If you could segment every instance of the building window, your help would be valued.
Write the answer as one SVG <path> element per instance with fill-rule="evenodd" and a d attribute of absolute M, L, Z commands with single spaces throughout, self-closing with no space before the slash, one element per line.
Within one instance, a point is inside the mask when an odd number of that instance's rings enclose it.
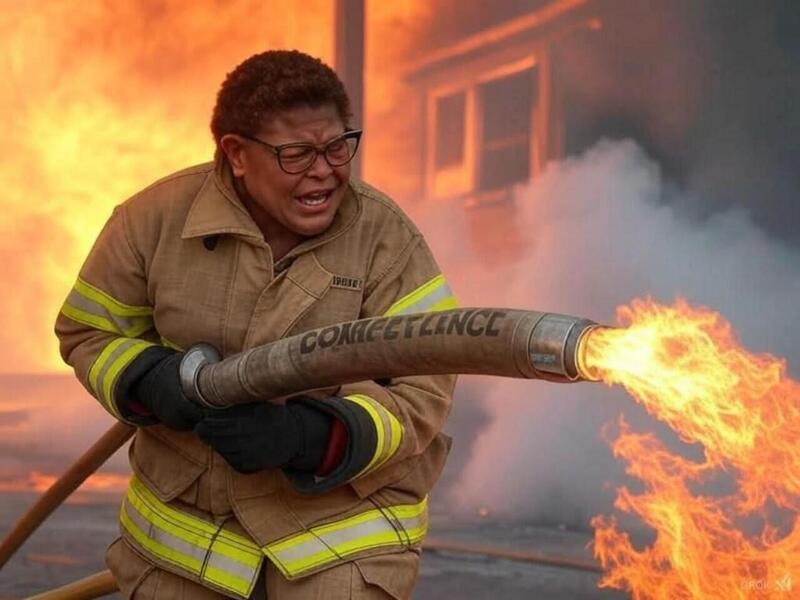
<path fill-rule="evenodd" d="M 506 187 L 519 182 L 524 182 L 530 178 L 531 158 L 531 141 L 534 135 L 532 119 L 533 109 L 537 101 L 536 84 L 536 68 L 530 68 L 509 76 L 490 81 L 479 86 L 482 127 L 478 181 L 478 189 L 483 192 Z"/>
<path fill-rule="evenodd" d="M 436 130 L 435 143 L 435 169 L 441 169 L 462 164 L 464 159 L 465 92 L 440 97 L 436 100 L 435 109 L 435 126 Z"/>

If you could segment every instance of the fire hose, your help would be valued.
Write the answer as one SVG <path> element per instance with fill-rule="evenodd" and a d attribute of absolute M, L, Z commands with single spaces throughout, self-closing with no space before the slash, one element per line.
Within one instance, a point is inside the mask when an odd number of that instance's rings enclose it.
<path fill-rule="evenodd" d="M 589 332 L 601 326 L 590 320 L 554 313 L 492 308 L 464 308 L 430 313 L 417 313 L 344 322 L 312 330 L 262 345 L 221 360 L 217 351 L 209 344 L 197 344 L 187 351 L 180 365 L 181 384 L 187 396 L 207 407 L 222 408 L 236 404 L 268 400 L 277 401 L 293 394 L 358 381 L 416 375 L 449 374 L 478 374 L 545 380 L 564 383 L 596 380 L 584 363 L 584 343 Z M 62 477 L 18 523 L 2 544 L 1 566 L 69 492 L 75 489 L 125 442 L 133 429 L 118 423 Z"/>
<path fill-rule="evenodd" d="M 599 326 L 591 321 L 561 314 L 507 309 L 465 308 L 431 313 L 418 313 L 345 322 L 312 330 L 256 347 L 222 360 L 214 348 L 206 344 L 194 345 L 183 358 L 180 370 L 183 389 L 188 396 L 206 407 L 219 408 L 236 404 L 267 400 L 277 400 L 300 392 L 358 381 L 416 375 L 466 373 L 567 382 L 595 379 L 583 364 L 583 343 L 588 332 Z"/>

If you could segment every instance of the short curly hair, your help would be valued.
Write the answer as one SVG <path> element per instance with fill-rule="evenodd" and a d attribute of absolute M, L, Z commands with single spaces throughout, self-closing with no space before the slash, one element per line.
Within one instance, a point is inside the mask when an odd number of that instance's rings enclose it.
<path fill-rule="evenodd" d="M 333 104 L 347 127 L 352 116 L 349 99 L 343 84 L 334 71 L 320 60 L 309 55 L 295 50 L 271 50 L 249 57 L 228 74 L 218 93 L 210 125 L 212 134 L 218 150 L 221 137 L 230 133 L 249 135 L 256 134 L 264 119 L 281 111 L 302 106 L 318 107 L 327 104 Z"/>

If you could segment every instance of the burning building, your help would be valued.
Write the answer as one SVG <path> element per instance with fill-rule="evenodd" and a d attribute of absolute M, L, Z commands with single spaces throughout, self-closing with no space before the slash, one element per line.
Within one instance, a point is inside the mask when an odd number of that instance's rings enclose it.
<path fill-rule="evenodd" d="M 521 250 L 520 233 L 514 229 L 514 190 L 539 175 L 547 162 L 563 156 L 565 119 L 563 100 L 555 63 L 559 45 L 573 36 L 600 29 L 602 24 L 588 0 L 559 0 L 504 4 L 491 10 L 480 4 L 461 6 L 454 26 L 452 8 L 446 2 L 434 3 L 424 29 L 416 33 L 408 53 L 393 72 L 393 102 L 377 101 L 386 107 L 372 114 L 372 119 L 381 118 L 382 140 L 369 150 L 367 175 L 380 182 L 386 177 L 395 179 L 384 183 L 408 204 L 453 205 L 455 210 L 465 210 L 474 248 L 493 257 L 511 258 Z M 380 81 L 387 74 L 372 68 L 370 83 L 379 80 L 373 95 L 385 93 Z M 391 36 L 382 14 L 378 16 L 374 29 Z M 376 61 L 381 61 L 382 48 L 375 44 Z M 384 165 L 391 161 L 396 166 L 391 176 Z M 385 133 L 387 120 L 402 123 L 389 126 L 388 137 Z M 495 234 L 503 229 L 502 239 Z M 402 172 L 402 183 L 396 181 Z"/>
<path fill-rule="evenodd" d="M 8 49 L 0 65 L 10 83 L 2 97 L 5 159 L 0 178 L 6 193 L 0 248 L 14 292 L 4 297 L 4 370 L 20 372 L 61 370 L 50 326 L 83 256 L 115 203 L 163 174 L 210 157 L 212 150 L 206 122 L 217 84 L 234 63 L 266 47 L 298 47 L 335 64 L 350 86 L 359 122 L 365 129 L 362 176 L 400 201 L 445 249 L 442 261 L 465 303 L 548 307 L 607 321 L 616 306 L 646 292 L 665 297 L 679 292 L 745 322 L 744 337 L 796 360 L 799 339 L 786 318 L 797 295 L 797 253 L 774 244 L 745 220 L 730 217 L 701 231 L 651 207 L 668 201 L 696 216 L 720 212 L 708 190 L 759 190 L 743 205 L 768 232 L 797 231 L 796 208 L 780 190 L 792 190 L 793 175 L 774 154 L 792 135 L 775 136 L 775 114 L 788 132 L 798 119 L 788 108 L 792 96 L 762 72 L 791 83 L 791 60 L 764 40 L 789 47 L 769 20 L 793 22 L 777 11 L 731 8 L 756 29 L 752 32 L 718 5 L 712 9 L 687 0 L 661 4 L 592 0 L 337 2 L 261 2 L 193 3 L 149 0 L 142 2 L 86 2 L 79 12 L 62 3 L 43 3 L 35 14 L 23 7 L 9 8 L 1 21 Z M 574 510 L 576 523 L 605 511 L 578 505 L 606 482 L 608 450 L 592 443 L 601 420 L 595 398 L 568 398 L 494 384 L 485 404 L 498 433 L 460 442 L 450 464 L 475 463 L 459 493 L 485 503 L 476 490 L 496 487 L 481 514 L 530 516 L 527 506 Z M 795 530 L 778 549 L 789 548 L 770 569 L 763 566 L 758 543 L 743 546 L 751 560 L 727 589 L 745 590 L 741 580 L 781 582 L 794 570 Z M 602 146 L 553 173 L 547 163 L 585 150 L 602 135 L 636 138 L 644 152 L 627 145 Z M 603 558 L 610 568 L 618 557 L 640 558 L 615 527 L 599 520 L 610 543 Z M 771 397 L 796 398 L 796 386 L 775 366 L 779 392 L 748 397 L 752 409 Z M 784 493 L 780 476 L 770 471 L 779 500 L 795 509 L 796 487 Z M 658 169 L 678 185 L 705 193 L 670 196 Z M 742 141 L 731 124 L 756 122 L 758 134 Z M 774 414 L 789 416 L 789 448 L 796 442 L 796 416 L 789 407 Z M 715 25 L 734 41 L 715 54 Z M 501 460 L 512 451 L 527 463 L 524 473 Z M 539 490 L 557 490 L 555 502 L 542 503 Z M 682 582 L 660 573 L 669 594 Z M 700 550 L 712 536 L 703 531 L 692 539 Z M 629 573 L 617 574 L 615 584 L 636 579 Z M 622 457 L 646 453 L 633 444 Z M 50 481 L 58 473 L 47 471 L 38 481 Z M 754 459 L 743 472 L 760 472 Z M 708 273 L 728 275 L 722 284 Z M 603 410 L 615 411 L 627 397 Z M 568 422 L 569 444 L 561 438 Z M 718 85 L 709 97 L 704 85 Z M 629 495 L 628 506 L 642 506 Z"/>
<path fill-rule="evenodd" d="M 561 158 L 563 151 L 563 108 L 553 68 L 553 55 L 559 42 L 566 36 L 583 29 L 597 30 L 601 27 L 600 19 L 589 16 L 587 1 L 566 1 L 543 3 L 530 13 L 465 37 L 451 45 L 435 50 L 409 67 L 407 77 L 419 94 L 423 114 L 420 132 L 422 190 L 427 199 L 465 198 L 472 205 L 489 204 L 510 199 L 511 188 L 536 176 L 549 160 Z"/>

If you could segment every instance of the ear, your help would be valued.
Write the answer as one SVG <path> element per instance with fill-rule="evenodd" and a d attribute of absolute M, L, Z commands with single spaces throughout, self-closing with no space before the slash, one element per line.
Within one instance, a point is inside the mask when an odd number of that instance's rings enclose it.
<path fill-rule="evenodd" d="M 240 177 L 244 175 L 246 168 L 245 146 L 241 137 L 235 134 L 226 134 L 220 138 L 219 143 L 220 147 L 225 154 L 231 166 L 232 172 L 235 177 Z"/>

